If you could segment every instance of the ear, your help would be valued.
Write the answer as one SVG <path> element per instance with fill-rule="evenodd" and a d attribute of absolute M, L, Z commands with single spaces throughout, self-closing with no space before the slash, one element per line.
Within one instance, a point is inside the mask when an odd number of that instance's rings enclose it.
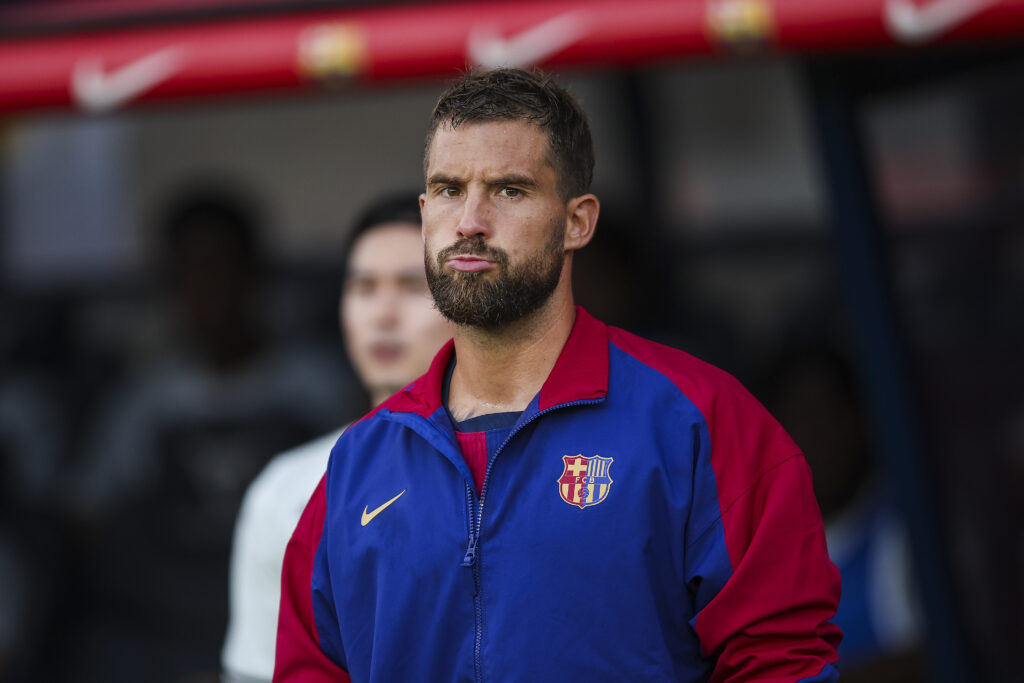
<path fill-rule="evenodd" d="M 419 207 L 420 211 L 421 223 L 421 236 L 425 243 L 425 232 L 423 228 L 423 213 L 426 197 L 426 193 L 421 193 L 418 198 Z"/>
<path fill-rule="evenodd" d="M 591 240 L 595 231 L 599 213 L 599 201 L 594 194 L 585 194 L 569 200 L 567 207 L 567 219 L 564 249 L 569 250 L 577 250 L 587 245 Z"/>

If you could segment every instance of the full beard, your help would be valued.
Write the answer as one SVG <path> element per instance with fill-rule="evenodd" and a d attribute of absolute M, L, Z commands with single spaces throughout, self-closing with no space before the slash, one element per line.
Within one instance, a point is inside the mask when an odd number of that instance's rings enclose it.
<path fill-rule="evenodd" d="M 524 318 L 537 310 L 547 302 L 559 283 L 564 259 L 564 222 L 560 221 L 551 238 L 540 252 L 512 266 L 505 250 L 487 246 L 481 236 L 460 239 L 454 244 L 440 251 L 435 259 L 425 254 L 425 267 L 428 284 L 437 308 L 445 318 L 457 324 L 493 331 Z M 471 253 L 494 262 L 497 273 L 489 277 L 489 272 L 466 272 L 454 271 L 445 267 L 445 262 L 454 255 Z"/>

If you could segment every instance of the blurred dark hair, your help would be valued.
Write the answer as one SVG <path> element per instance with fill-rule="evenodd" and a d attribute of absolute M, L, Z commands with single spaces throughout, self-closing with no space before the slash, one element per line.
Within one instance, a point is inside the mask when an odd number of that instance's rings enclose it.
<path fill-rule="evenodd" d="M 585 112 L 575 98 L 546 74 L 519 69 L 501 68 L 490 70 L 473 70 L 449 87 L 440 97 L 433 111 L 424 149 L 424 173 L 427 166 L 432 140 L 439 126 L 447 125 L 454 129 L 463 123 L 477 123 L 499 121 L 521 121 L 535 124 L 547 134 L 551 166 L 557 171 L 559 191 L 564 200 L 588 193 L 592 180 L 595 160 L 591 133 Z"/>
<path fill-rule="evenodd" d="M 253 204 L 236 191 L 214 185 L 203 185 L 187 189 L 177 194 L 164 206 L 158 217 L 158 247 L 163 259 L 174 258 L 178 249 L 194 235 L 205 232 L 215 231 L 231 239 L 245 258 L 254 265 L 259 265 L 262 259 L 261 230 Z"/>
<path fill-rule="evenodd" d="M 342 282 L 346 282 L 348 270 L 348 260 L 357 241 L 368 231 L 383 224 L 399 222 L 412 224 L 418 227 L 421 223 L 418 193 L 413 191 L 397 192 L 382 196 L 364 208 L 355 221 L 346 240 L 342 256 Z"/>
<path fill-rule="evenodd" d="M 828 339 L 810 338 L 785 345 L 755 377 L 751 388 L 770 410 L 774 408 L 784 383 L 797 373 L 808 370 L 826 376 L 838 394 L 861 413 L 863 404 L 854 366 L 849 356 L 840 346 Z"/>

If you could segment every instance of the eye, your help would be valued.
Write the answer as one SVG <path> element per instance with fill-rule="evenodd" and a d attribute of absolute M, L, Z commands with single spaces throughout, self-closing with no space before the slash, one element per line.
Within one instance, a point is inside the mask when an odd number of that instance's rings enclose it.
<path fill-rule="evenodd" d="M 375 289 L 375 284 L 373 280 L 368 278 L 357 277 L 349 280 L 346 286 L 346 294 L 357 296 L 368 296 L 372 295 Z"/>
<path fill-rule="evenodd" d="M 516 198 L 521 196 L 522 192 L 520 189 L 512 187 L 503 187 L 499 193 L 507 198 Z"/>
<path fill-rule="evenodd" d="M 420 276 L 410 276 L 401 278 L 399 282 L 399 286 L 403 292 L 411 294 L 419 295 L 430 292 L 425 277 Z"/>
<path fill-rule="evenodd" d="M 441 196 L 450 198 L 458 196 L 459 192 L 458 188 L 454 186 L 446 186 L 440 189 Z"/>

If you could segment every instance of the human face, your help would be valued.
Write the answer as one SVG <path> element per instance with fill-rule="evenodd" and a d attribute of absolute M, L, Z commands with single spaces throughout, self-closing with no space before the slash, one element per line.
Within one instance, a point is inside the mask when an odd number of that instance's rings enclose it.
<path fill-rule="evenodd" d="M 433 306 L 426 282 L 422 256 L 422 242 L 419 225 L 409 223 L 387 223 L 370 229 L 357 240 L 349 256 L 348 273 L 341 300 L 341 322 L 347 350 L 356 370 L 376 405 L 426 371 L 435 353 L 451 335 L 450 326 Z"/>
<path fill-rule="evenodd" d="M 500 121 L 439 127 L 433 138 L 428 157 L 426 191 L 421 200 L 428 281 L 439 310 L 456 323 L 494 330 L 524 317 L 541 307 L 560 284 L 565 263 L 567 208 L 558 191 L 557 175 L 549 160 L 547 137 L 541 129 L 524 121 Z"/>

